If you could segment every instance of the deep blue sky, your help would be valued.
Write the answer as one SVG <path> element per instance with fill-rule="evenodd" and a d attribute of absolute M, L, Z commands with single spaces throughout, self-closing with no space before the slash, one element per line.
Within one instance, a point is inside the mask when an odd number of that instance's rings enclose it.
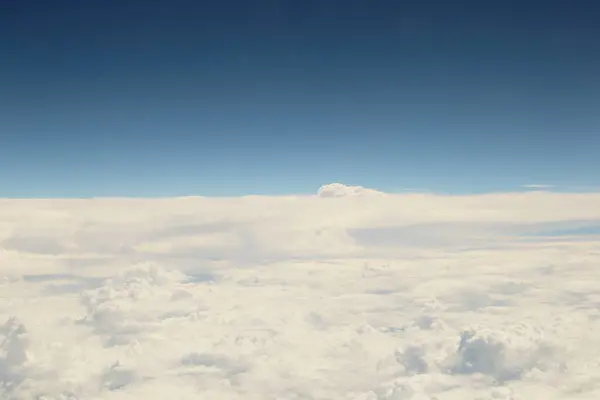
<path fill-rule="evenodd" d="M 475 0 L 471 1 L 293 0 L 231 1 L 23 0 L 0 2 L 0 197 L 219 195 L 315 192 L 321 184 L 336 181 L 394 191 L 413 187 L 445 192 L 517 191 L 522 184 L 556 184 L 559 188 L 600 187 L 600 3 L 595 0 Z"/>

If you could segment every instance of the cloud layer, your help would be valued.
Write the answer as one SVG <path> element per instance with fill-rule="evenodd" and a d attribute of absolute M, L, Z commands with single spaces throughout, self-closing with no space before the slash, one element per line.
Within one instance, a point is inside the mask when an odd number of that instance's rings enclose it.
<path fill-rule="evenodd" d="M 286 399 L 419 400 L 552 398 L 585 399 L 600 397 L 599 332 L 600 298 L 596 293 L 600 238 L 592 228 L 600 226 L 600 195 L 539 192 L 469 196 L 395 195 L 333 183 L 312 196 L 217 198 L 46 200 L 0 200 L 0 397 L 10 399 Z"/>

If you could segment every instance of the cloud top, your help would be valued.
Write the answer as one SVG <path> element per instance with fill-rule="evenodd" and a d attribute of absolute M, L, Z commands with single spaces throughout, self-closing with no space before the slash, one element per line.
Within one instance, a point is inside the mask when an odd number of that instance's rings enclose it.
<path fill-rule="evenodd" d="M 597 287 L 600 258 L 600 194 L 553 193 L 542 191 L 467 196 L 447 196 L 427 194 L 386 194 L 361 187 L 325 185 L 318 196 L 212 198 L 53 200 L 2 200 L 0 214 L 0 398 L 13 400 L 136 399 L 336 399 L 359 400 L 394 399 L 439 399 L 596 398 L 600 390 L 600 348 Z"/>
<path fill-rule="evenodd" d="M 351 186 L 345 185 L 341 183 L 332 183 L 321 186 L 318 190 L 317 195 L 322 198 L 329 198 L 352 197 L 360 197 L 372 195 L 379 195 L 384 193 L 373 189 L 369 189 L 361 186 Z"/>

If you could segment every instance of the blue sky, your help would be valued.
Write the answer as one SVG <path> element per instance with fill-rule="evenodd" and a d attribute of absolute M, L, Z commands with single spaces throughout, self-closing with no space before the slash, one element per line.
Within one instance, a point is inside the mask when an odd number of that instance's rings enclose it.
<path fill-rule="evenodd" d="M 340 182 L 394 191 L 414 188 L 449 193 L 519 190 L 525 184 L 551 184 L 562 190 L 600 187 L 600 4 L 590 1 L 397 1 L 234 1 L 210 2 L 187 1 L 75 0 L 29 1 L 3 5 L 0 11 L 0 82 L 0 197 L 142 196 L 312 193 L 323 183 Z"/>

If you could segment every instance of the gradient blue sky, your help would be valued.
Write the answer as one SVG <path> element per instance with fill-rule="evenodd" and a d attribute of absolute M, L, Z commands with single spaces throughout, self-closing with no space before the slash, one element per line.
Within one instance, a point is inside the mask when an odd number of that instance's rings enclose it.
<path fill-rule="evenodd" d="M 600 3 L 592 0 L 385 1 L 381 0 L 145 1 L 117 0 L 26 0 L 1 2 L 0 13 L 0 197 L 136 196 L 273 194 L 315 192 L 321 184 L 335 181 L 393 191 L 415 188 L 454 193 L 517 190 L 524 184 L 552 184 L 564 189 L 600 188 Z"/>

